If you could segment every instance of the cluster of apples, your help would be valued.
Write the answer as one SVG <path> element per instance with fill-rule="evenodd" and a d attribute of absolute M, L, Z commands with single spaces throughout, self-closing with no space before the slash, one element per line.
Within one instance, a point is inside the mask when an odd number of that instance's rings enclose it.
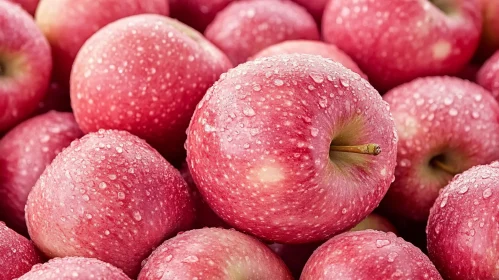
<path fill-rule="evenodd" d="M 499 279 L 499 32 L 499 0 L 0 0 L 0 239 L 0 280 L 107 279 L 111 280 L 222 279 L 275 280 L 294 279 L 375 280 L 408 279 L 484 280 Z"/>

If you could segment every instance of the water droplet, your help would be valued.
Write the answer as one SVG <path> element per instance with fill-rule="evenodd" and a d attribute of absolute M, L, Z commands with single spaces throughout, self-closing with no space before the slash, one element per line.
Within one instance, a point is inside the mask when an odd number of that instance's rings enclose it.
<path fill-rule="evenodd" d="M 245 107 L 243 110 L 243 114 L 246 116 L 250 117 L 255 116 L 256 113 L 255 112 L 253 108 L 249 107 Z"/>
<path fill-rule="evenodd" d="M 254 85 L 253 88 L 254 91 L 259 92 L 261 89 L 260 85 Z"/>
<path fill-rule="evenodd" d="M 481 175 L 481 177 L 482 179 L 486 179 L 490 177 L 491 175 L 491 174 L 487 172 Z"/>
<path fill-rule="evenodd" d="M 125 194 L 122 192 L 118 192 L 118 199 L 122 200 L 125 199 Z"/>
<path fill-rule="evenodd" d="M 86 214 L 86 218 L 90 220 L 90 218 L 91 220 L 93 216 L 90 214 Z"/>
<path fill-rule="evenodd" d="M 284 85 L 284 81 L 283 81 L 280 79 L 276 79 L 275 78 L 274 83 L 276 86 L 280 86 Z"/>
<path fill-rule="evenodd" d="M 340 79 L 339 79 L 341 84 L 345 87 L 349 87 L 350 83 L 349 85 L 349 82 L 347 78 L 340 77 Z"/>
<path fill-rule="evenodd" d="M 182 262 L 193 263 L 197 262 L 199 260 L 198 257 L 194 256 L 189 256 L 185 258 L 185 260 L 184 258 Z"/>
<path fill-rule="evenodd" d="M 468 190 L 469 189 L 468 184 L 467 186 L 466 184 L 462 186 L 458 192 L 461 194 L 465 194 Z"/>
<path fill-rule="evenodd" d="M 167 262 L 170 262 L 172 260 L 173 256 L 172 255 L 168 255 L 167 258 L 166 256 L 164 260 Z"/>
<path fill-rule="evenodd" d="M 398 255 L 396 252 L 391 252 L 388 256 L 388 262 L 394 262 L 394 261 Z"/>
<path fill-rule="evenodd" d="M 309 74 L 310 76 L 314 81 L 315 82 L 319 84 L 323 83 L 324 82 L 324 78 L 323 75 L 322 75 L 318 73 L 311 73 Z"/>
<path fill-rule="evenodd" d="M 103 189 L 107 188 L 107 184 L 104 182 L 100 182 L 99 184 L 99 188 L 102 189 Z"/>
<path fill-rule="evenodd" d="M 109 174 L 108 177 L 110 180 L 116 180 L 117 178 L 118 177 L 114 174 Z"/>
<path fill-rule="evenodd" d="M 104 234 L 107 235 L 111 234 L 110 233 L 110 231 L 109 230 L 105 230 Z"/>
<path fill-rule="evenodd" d="M 319 129 L 315 128 L 311 128 L 311 134 L 313 137 L 317 137 L 319 132 Z"/>
<path fill-rule="evenodd" d="M 488 188 L 484 190 L 482 194 L 484 199 L 485 199 L 489 198 L 492 194 L 492 190 L 489 188 Z"/>
<path fill-rule="evenodd" d="M 449 111 L 449 115 L 452 116 L 456 116 L 458 115 L 458 111 L 454 108 L 451 108 Z"/>
<path fill-rule="evenodd" d="M 448 200 L 448 196 L 444 196 L 440 204 L 441 209 L 442 208 L 446 206 Z"/>
<path fill-rule="evenodd" d="M 392 243 L 388 240 L 384 239 L 379 239 L 377 240 L 376 241 L 376 247 L 379 248 L 381 248 L 389 245 Z"/>
<path fill-rule="evenodd" d="M 474 96 L 475 101 L 479 102 L 480 101 L 482 100 L 482 95 L 480 94 L 478 94 Z"/>
<path fill-rule="evenodd" d="M 453 103 L 453 99 L 449 97 L 446 97 L 444 100 L 444 104 L 447 105 L 451 105 Z"/>
<path fill-rule="evenodd" d="M 472 118 L 477 119 L 478 119 L 480 115 L 479 114 L 478 112 L 474 111 L 472 113 Z"/>
<path fill-rule="evenodd" d="M 124 150 L 120 147 L 117 147 L 115 148 L 118 153 L 122 153 L 123 151 Z"/>
<path fill-rule="evenodd" d="M 134 211 L 133 214 L 133 218 L 137 221 L 143 220 L 142 219 L 142 217 L 139 211 Z"/>
<path fill-rule="evenodd" d="M 88 195 L 83 195 L 82 197 L 84 201 L 89 201 L 90 199 Z"/>
<path fill-rule="evenodd" d="M 344 207 L 341 211 L 342 214 L 346 214 L 347 213 L 347 209 L 345 208 Z"/>

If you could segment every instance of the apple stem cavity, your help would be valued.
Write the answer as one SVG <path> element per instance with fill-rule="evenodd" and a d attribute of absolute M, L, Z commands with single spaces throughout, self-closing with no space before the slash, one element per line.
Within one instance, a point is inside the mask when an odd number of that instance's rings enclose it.
<path fill-rule="evenodd" d="M 343 146 L 331 145 L 330 147 L 330 151 L 333 152 L 344 152 L 361 154 L 374 155 L 379 155 L 381 152 L 381 148 L 378 144 L 374 144 L 370 143 L 370 144 L 359 145 L 353 146 Z"/>
<path fill-rule="evenodd" d="M 445 163 L 440 160 L 436 159 L 433 159 L 431 162 L 432 166 L 433 166 L 438 169 L 440 169 L 445 172 L 453 176 L 459 173 L 454 169 Z"/>

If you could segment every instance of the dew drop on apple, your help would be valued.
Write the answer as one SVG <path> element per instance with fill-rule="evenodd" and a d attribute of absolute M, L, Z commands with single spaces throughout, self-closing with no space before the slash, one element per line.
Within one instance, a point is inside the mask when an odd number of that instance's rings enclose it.
<path fill-rule="evenodd" d="M 474 111 L 473 111 L 471 115 L 473 117 L 471 118 L 478 119 L 480 115 L 479 114 L 478 112 Z"/>
<path fill-rule="evenodd" d="M 114 174 L 110 174 L 109 176 L 108 174 L 108 178 L 111 180 L 116 180 L 117 178 L 118 177 Z"/>
<path fill-rule="evenodd" d="M 243 114 L 246 116 L 251 117 L 256 115 L 256 114 L 253 108 L 249 107 L 245 107 L 244 109 L 243 107 Z"/>
<path fill-rule="evenodd" d="M 83 195 L 82 198 L 84 201 L 89 201 L 90 199 L 88 195 Z"/>
<path fill-rule="evenodd" d="M 442 200 L 440 204 L 441 209 L 442 208 L 446 206 L 448 199 L 448 197 L 449 196 L 445 195 Z"/>
<path fill-rule="evenodd" d="M 468 190 L 469 189 L 468 184 L 467 186 L 466 184 L 462 186 L 458 192 L 461 194 L 465 194 Z"/>
<path fill-rule="evenodd" d="M 311 73 L 309 74 L 310 76 L 313 80 L 315 82 L 319 84 L 323 83 L 324 82 L 324 78 L 323 75 L 322 75 L 318 73 Z"/>
<path fill-rule="evenodd" d="M 253 86 L 253 90 L 256 92 L 262 91 L 261 90 L 261 86 L 257 84 Z"/>
<path fill-rule="evenodd" d="M 275 78 L 274 83 L 276 86 L 280 86 L 284 85 L 284 81 L 280 79 L 276 79 Z"/>
<path fill-rule="evenodd" d="M 313 137 L 317 137 L 319 133 L 319 129 L 313 127 L 309 130 L 311 130 L 311 134 Z"/>
<path fill-rule="evenodd" d="M 348 79 L 343 77 L 340 77 L 339 79 L 341 84 L 345 87 L 349 87 L 350 83 Z"/>
<path fill-rule="evenodd" d="M 142 217 L 139 211 L 134 211 L 133 214 L 133 218 L 137 221 L 141 221 L 142 219 Z"/>
<path fill-rule="evenodd" d="M 454 108 L 451 108 L 449 111 L 449 115 L 452 116 L 456 116 L 458 115 L 458 111 Z"/>
<path fill-rule="evenodd" d="M 484 199 L 485 199 L 489 198 L 492 194 L 492 190 L 489 188 L 488 188 L 484 190 L 482 194 Z"/>
<path fill-rule="evenodd" d="M 181 261 L 183 262 L 190 263 L 194 263 L 198 261 L 199 260 L 198 257 L 197 257 L 193 255 L 189 256 L 186 257 L 186 258 Z"/>
<path fill-rule="evenodd" d="M 376 247 L 379 248 L 381 248 L 389 245 L 392 243 L 388 240 L 384 239 L 379 239 L 377 240 L 376 241 Z"/>
<path fill-rule="evenodd" d="M 395 252 L 391 252 L 388 256 L 388 262 L 392 263 L 397 258 L 398 254 Z"/>
<path fill-rule="evenodd" d="M 449 97 L 446 97 L 444 100 L 444 104 L 447 105 L 451 105 L 453 102 L 453 98 Z"/>

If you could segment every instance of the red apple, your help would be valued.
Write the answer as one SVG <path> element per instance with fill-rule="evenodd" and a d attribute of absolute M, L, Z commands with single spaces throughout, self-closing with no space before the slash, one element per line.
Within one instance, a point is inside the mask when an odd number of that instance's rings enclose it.
<path fill-rule="evenodd" d="M 96 131 L 101 128 L 126 130 L 146 140 L 169 160 L 174 163 L 181 162 L 185 156 L 184 143 L 186 138 L 185 131 L 196 105 L 208 89 L 231 65 L 226 56 L 194 30 L 175 20 L 156 15 L 139 15 L 117 21 L 105 27 L 85 43 L 75 62 L 72 74 L 71 89 L 71 102 L 78 123 L 84 132 Z"/>
<path fill-rule="evenodd" d="M 181 167 L 180 172 L 189 187 L 192 196 L 195 204 L 195 208 L 196 216 L 194 224 L 194 228 L 215 227 L 230 228 L 230 226 L 221 219 L 209 206 L 204 200 L 198 190 L 188 168 L 188 164 L 184 162 Z"/>
<path fill-rule="evenodd" d="M 46 95 L 43 100 L 38 103 L 38 108 L 35 112 L 36 115 L 43 114 L 53 110 L 61 112 L 72 112 L 71 103 L 69 93 L 70 90 L 56 82 L 52 82 L 50 85 Z"/>
<path fill-rule="evenodd" d="M 205 228 L 190 231 L 180 234 L 173 238 L 168 240 L 155 250 L 148 259 L 140 273 L 138 280 L 185 279 L 271 279 L 276 280 L 293 279 L 284 263 L 264 244 L 253 238 L 233 230 L 214 228 Z"/>
<path fill-rule="evenodd" d="M 86 40 L 104 26 L 119 19 L 133 15 L 150 13 L 168 15 L 169 11 L 168 6 L 168 0 L 41 0 L 36 13 L 36 22 L 50 42 L 54 61 L 54 71 L 55 79 L 64 86 L 68 86 L 69 82 L 72 65 L 78 52 Z"/>
<path fill-rule="evenodd" d="M 477 58 L 480 60 L 484 60 L 491 56 L 495 51 L 499 50 L 499 17 L 497 16 L 499 13 L 499 1 L 495 0 L 481 0 L 483 17 L 483 25 L 480 46 L 476 54 Z"/>
<path fill-rule="evenodd" d="M 0 29 L 2 34 L 0 37 L 0 47 L 1 51 L 0 64 L 0 133 L 5 132 L 31 115 L 36 109 L 38 104 L 44 97 L 49 83 L 50 75 L 52 68 L 52 63 L 49 44 L 37 27 L 31 16 L 19 6 L 10 2 L 4 1 L 0 1 Z"/>
<path fill-rule="evenodd" d="M 297 40 L 290 40 L 269 47 L 257 53 L 252 59 L 282 54 L 291 54 L 298 53 L 315 55 L 319 55 L 325 58 L 327 58 L 340 63 L 344 66 L 357 73 L 367 80 L 367 77 L 352 59 L 342 51 L 333 45 L 317 41 Z"/>
<path fill-rule="evenodd" d="M 371 213 L 363 220 L 353 228 L 349 231 L 357 231 L 368 230 L 368 229 L 386 232 L 391 232 L 397 234 L 397 231 L 395 227 L 389 220 L 384 217 L 374 213 Z"/>
<path fill-rule="evenodd" d="M 417 77 L 458 73 L 468 62 L 472 57 L 477 47 L 481 31 L 481 14 L 479 0 L 448 0 L 444 1 L 416 0 L 403 1 L 383 0 L 359 0 L 357 1 L 330 1 L 325 10 L 323 20 L 323 35 L 326 41 L 335 44 L 353 58 L 368 76 L 371 83 L 380 90 L 384 91 L 406 82 L 410 81 Z"/>
<path fill-rule="evenodd" d="M 33 243 L 6 226 L 3 222 L 0 222 L 0 280 L 12 280 L 22 275 L 30 270 L 32 266 L 42 261 Z"/>
<path fill-rule="evenodd" d="M 40 0 L 6 0 L 17 4 L 18 4 L 26 11 L 30 14 L 33 15 L 34 15 L 37 8 L 38 4 Z"/>
<path fill-rule="evenodd" d="M 207 28 L 205 32 L 205 36 L 225 53 L 235 65 L 245 62 L 250 57 L 267 47 L 288 40 L 305 39 L 314 40 L 318 40 L 320 36 L 317 26 L 312 17 L 305 9 L 294 3 L 289 1 L 281 1 L 255 0 L 253 1 L 247 1 L 235 2 L 231 4 L 217 15 L 215 19 Z"/>
<path fill-rule="evenodd" d="M 212 87 L 199 104 L 191 122 L 186 143 L 189 168 L 201 193 L 211 207 L 220 217 L 233 226 L 267 240 L 283 243 L 304 243 L 323 240 L 352 227 L 368 215 L 378 204 L 386 192 L 393 178 L 396 152 L 396 133 L 387 105 L 367 81 L 338 63 L 318 56 L 295 54 L 269 57 L 246 63 L 231 70 Z"/>
<path fill-rule="evenodd" d="M 22 234 L 27 235 L 27 231 L 24 210 L 29 193 L 42 173 L 55 157 L 74 140 L 83 135 L 71 113 L 50 112 L 43 115 L 38 116 L 25 121 L 17 126 L 8 133 L 0 141 L 0 198 L 0 220 L 4 221 L 13 229 Z"/>
<path fill-rule="evenodd" d="M 171 13 L 171 17 L 176 18 L 186 24 L 202 32 L 205 30 L 208 25 L 212 22 L 216 15 L 228 5 L 233 2 L 238 0 L 169 0 L 170 4 Z"/>
<path fill-rule="evenodd" d="M 328 1 L 329 0 L 292 0 L 295 2 L 306 8 L 313 17 L 315 18 L 317 22 L 321 22 L 321 21 L 325 7 Z"/>
<path fill-rule="evenodd" d="M 499 158 L 499 105 L 487 91 L 473 83 L 452 77 L 431 77 L 416 80 L 398 87 L 387 93 L 383 98 L 389 103 L 399 136 L 397 164 L 395 171 L 395 179 L 382 203 L 382 208 L 389 216 L 423 222 L 428 218 L 429 211 L 440 191 L 454 176 L 476 165 L 489 163 Z"/>
<path fill-rule="evenodd" d="M 32 270 L 22 276 L 18 280 L 83 280 L 91 279 L 112 280 L 130 280 L 130 278 L 123 273 L 123 271 L 109 264 L 93 258 L 73 257 L 67 257 L 65 258 L 55 258 L 46 263 L 34 266 Z"/>
<path fill-rule="evenodd" d="M 29 194 L 26 210 L 26 217 L 29 234 L 39 249 L 50 257 L 79 256 L 97 258 L 124 270 L 127 275 L 134 277 L 139 273 L 141 261 L 149 255 L 154 247 L 159 245 L 167 237 L 188 227 L 193 218 L 193 207 L 186 183 L 178 172 L 152 148 L 141 139 L 124 131 L 101 130 L 97 133 L 91 133 L 72 143 L 70 147 L 61 152 L 47 168 Z"/>
<path fill-rule="evenodd" d="M 459 280 L 486 280 L 499 278 L 499 226 L 498 222 L 499 216 L 499 162 L 495 162 L 490 165 L 474 167 L 458 176 L 442 191 L 431 210 L 427 228 L 429 256 L 439 270 L 446 279 Z"/>
<path fill-rule="evenodd" d="M 497 51 L 482 67 L 479 71 L 477 75 L 477 82 L 492 93 L 496 100 L 499 100 L 499 51 Z"/>
<path fill-rule="evenodd" d="M 441 280 L 442 278 L 430 260 L 416 247 L 391 233 L 369 230 L 364 231 L 348 232 L 334 237 L 318 248 L 308 261 L 301 276 L 300 280 L 345 279 L 368 280 L 393 280 L 397 279 L 426 280 Z"/>

